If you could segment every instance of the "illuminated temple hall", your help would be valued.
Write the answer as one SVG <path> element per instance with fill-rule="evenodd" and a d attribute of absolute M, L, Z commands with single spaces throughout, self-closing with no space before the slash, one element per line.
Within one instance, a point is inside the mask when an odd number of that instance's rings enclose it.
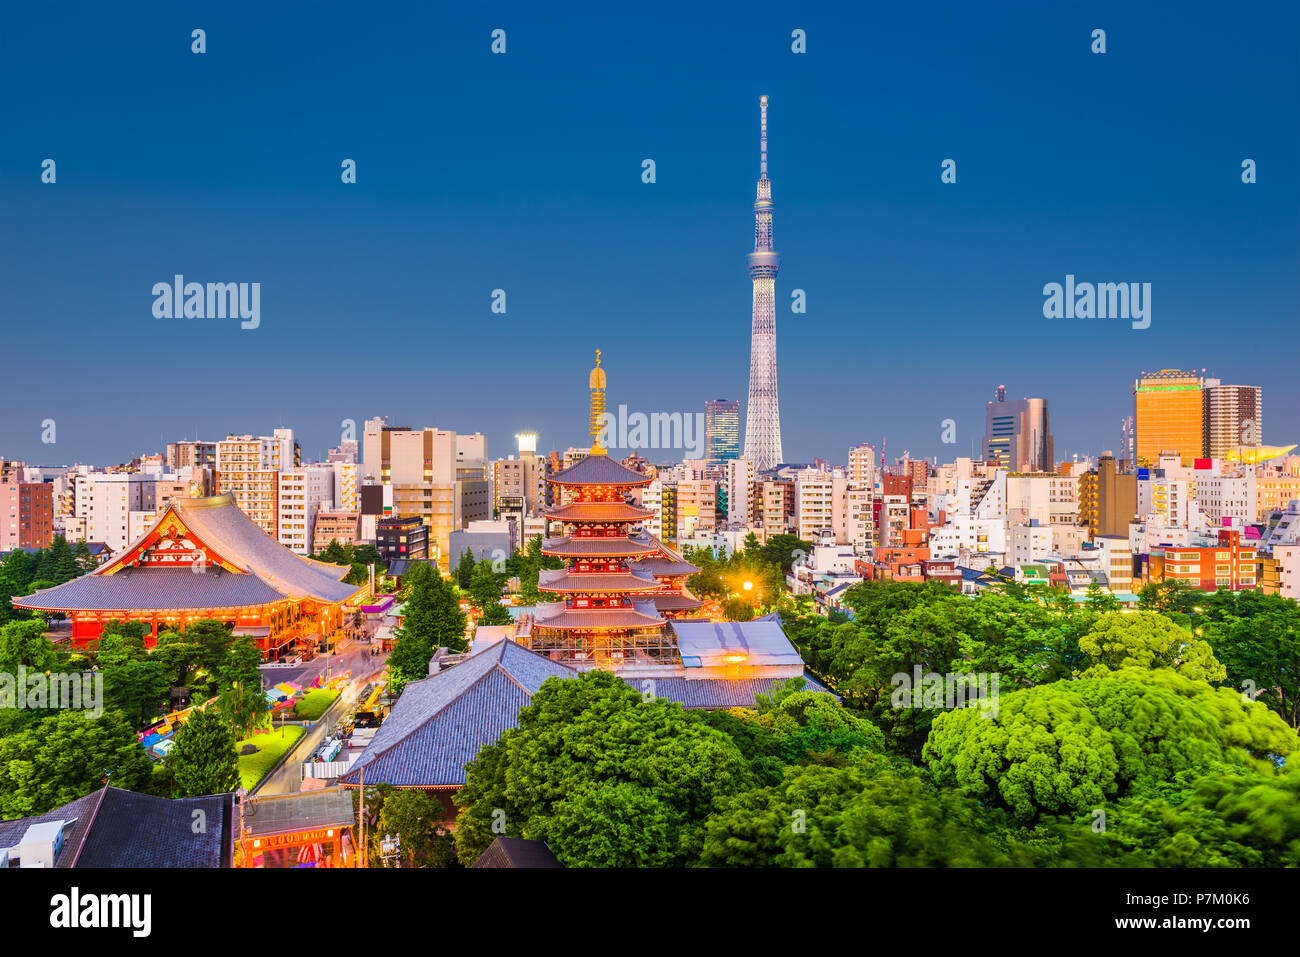
<path fill-rule="evenodd" d="M 341 582 L 350 569 L 302 558 L 278 543 L 249 518 L 228 494 L 205 498 L 181 499 L 171 502 L 146 533 L 104 566 L 68 582 L 12 601 L 14 606 L 44 612 L 63 612 L 72 622 L 72 642 L 78 646 L 99 638 L 105 625 L 112 621 L 142 621 L 150 627 L 147 643 L 152 646 L 161 631 L 183 629 L 189 621 L 213 619 L 231 624 L 235 635 L 255 638 L 267 658 L 278 658 L 309 650 L 320 637 L 328 636 L 341 626 L 345 604 L 365 587 Z"/>

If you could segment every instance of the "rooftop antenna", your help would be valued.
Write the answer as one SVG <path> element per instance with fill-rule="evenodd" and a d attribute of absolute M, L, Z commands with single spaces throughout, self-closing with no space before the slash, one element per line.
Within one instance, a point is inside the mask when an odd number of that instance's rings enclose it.
<path fill-rule="evenodd" d="M 760 170 L 760 179 L 767 179 L 767 110 L 768 96 L 763 94 L 760 98 L 761 114 L 761 140 L 760 149 L 761 153 Z"/>

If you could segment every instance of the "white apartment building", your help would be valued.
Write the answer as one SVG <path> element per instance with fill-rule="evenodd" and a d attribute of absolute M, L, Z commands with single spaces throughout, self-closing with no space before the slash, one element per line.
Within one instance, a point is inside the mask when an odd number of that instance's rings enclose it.
<path fill-rule="evenodd" d="M 333 472 L 333 495 L 332 510 L 355 512 L 360 511 L 360 466 L 357 462 L 334 461 L 328 464 Z"/>
<path fill-rule="evenodd" d="M 663 483 L 657 478 L 644 487 L 641 502 L 642 507 L 650 510 L 653 514 L 643 520 L 642 526 L 646 532 L 658 538 L 663 539 Z"/>
<path fill-rule="evenodd" d="M 848 449 L 848 479 L 851 488 L 862 490 L 874 490 L 876 482 L 876 450 L 868 444 L 862 444 Z"/>
<path fill-rule="evenodd" d="M 1036 522 L 1040 525 L 1061 524 L 1078 524 L 1077 479 L 1073 476 L 1066 476 L 1051 472 L 1033 472 L 1029 473 L 1007 473 L 1006 478 L 1006 503 L 1008 519 L 1013 523 L 1024 524 Z"/>
<path fill-rule="evenodd" d="M 319 511 L 332 509 L 335 498 L 334 482 L 335 471 L 332 463 L 279 471 L 278 475 L 277 520 L 277 538 L 280 543 L 301 556 L 312 552 L 316 516 Z"/>
<path fill-rule="evenodd" d="M 1099 536 L 1094 539 L 1093 544 L 1101 554 L 1101 568 L 1107 575 L 1110 591 L 1117 594 L 1131 594 L 1134 586 L 1133 577 L 1133 555 L 1128 538 L 1123 536 Z"/>
<path fill-rule="evenodd" d="M 74 516 L 84 522 L 83 538 L 75 539 L 93 542 L 104 542 L 115 553 L 121 551 L 132 539 L 131 512 L 152 511 L 155 506 L 154 499 L 156 479 L 136 473 L 84 473 L 78 475 L 74 488 Z"/>
<path fill-rule="evenodd" d="M 754 469 L 753 462 L 743 457 L 739 457 L 721 462 L 722 474 L 722 484 L 726 491 L 727 507 L 727 522 L 745 524 L 749 522 L 754 486 Z"/>
<path fill-rule="evenodd" d="M 795 478 L 795 513 L 796 533 L 801 540 L 814 541 L 824 532 L 834 532 L 835 479 L 820 469 L 807 468 L 798 472 Z M 839 482 L 842 489 L 847 487 L 847 480 L 841 476 Z"/>

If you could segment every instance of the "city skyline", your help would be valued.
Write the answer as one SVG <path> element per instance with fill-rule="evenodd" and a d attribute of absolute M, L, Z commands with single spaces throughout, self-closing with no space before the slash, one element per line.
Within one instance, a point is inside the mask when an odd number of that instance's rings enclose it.
<path fill-rule="evenodd" d="M 385 414 L 393 421 L 482 433 L 500 450 L 521 430 L 536 431 L 547 449 L 580 445 L 581 389 L 536 403 L 537 384 L 584 371 L 567 346 L 605 347 L 618 386 L 610 400 L 636 410 L 696 412 L 714 395 L 745 395 L 744 332 L 751 320 L 736 249 L 749 230 L 753 97 L 766 93 L 781 105 L 782 246 L 799 251 L 783 268 L 776 317 L 781 326 L 787 461 L 808 461 L 867 440 L 916 457 L 979 453 L 983 406 L 996 384 L 1051 402 L 1058 458 L 1115 448 L 1118 422 L 1133 411 L 1128 385 L 1140 372 L 1180 366 L 1259 386 L 1270 409 L 1300 408 L 1300 384 L 1260 353 L 1295 321 L 1298 201 L 1282 174 L 1300 157 L 1296 130 L 1273 117 L 1295 113 L 1294 11 L 1279 7 L 1266 24 L 1224 23 L 1194 4 L 1175 22 L 1146 11 L 1098 11 L 1112 42 L 1104 57 L 1088 52 L 1089 20 L 1013 4 L 1012 22 L 954 10 L 940 26 L 906 10 L 802 20 L 809 53 L 791 53 L 788 31 L 752 17 L 694 37 L 654 21 L 611 56 L 592 40 L 623 21 L 611 14 L 561 30 L 521 7 L 501 12 L 510 52 L 492 56 L 488 24 L 460 12 L 428 28 L 450 39 L 445 59 L 392 48 L 384 24 L 269 14 L 256 36 L 220 11 L 207 16 L 209 59 L 189 54 L 190 16 L 162 9 L 129 33 L 105 11 L 90 11 L 72 33 L 38 9 L 15 12 L 16 51 L 1 67 L 15 83 L 42 49 L 48 81 L 12 108 L 11 135 L 0 148 L 0 180 L 11 214 L 3 236 L 6 334 L 55 333 L 60 349 L 48 362 L 14 364 L 0 434 L 4 455 L 44 464 L 120 461 L 183 437 L 214 439 L 291 424 L 313 459 L 337 444 L 341 421 Z M 261 282 L 261 325 L 154 318 L 150 288 L 179 274 L 201 281 Z M 1065 278 L 1152 283 L 1152 324 L 1042 317 L 1042 287 Z M 436 102 L 438 135 L 380 106 L 395 74 Z M 418 347 L 418 374 L 396 380 L 357 344 L 370 334 L 395 347 Z M 356 61 L 356 82 L 324 97 L 303 94 L 328 78 L 309 56 L 319 48 Z M 658 70 L 657 49 L 669 43 L 706 57 L 680 72 Z M 575 84 L 567 72 L 575 55 L 610 77 L 606 85 Z M 515 96 L 526 85 L 558 110 L 526 109 Z M 1289 443 L 1283 417 L 1266 421 L 1264 443 Z M 852 35 L 879 38 L 870 64 L 854 54 Z M 1212 63 L 1189 74 L 1186 50 L 1214 48 Z M 235 57 L 255 64 L 247 76 L 211 71 Z M 1244 156 L 1258 162 L 1258 183 L 1239 181 Z M 158 160 L 158 142 L 201 144 Z M 792 290 L 806 290 L 808 313 L 788 312 Z M 342 159 L 357 160 L 357 183 L 339 182 Z M 461 77 L 455 97 L 437 93 L 445 72 Z M 45 157 L 59 161 L 56 184 L 39 181 Z M 42 386 L 49 369 L 85 389 Z M 496 288 L 510 296 L 504 317 L 489 311 Z M 117 104 L 139 97 L 130 114 L 151 117 L 140 129 Z M 956 183 L 940 181 L 946 158 L 957 161 Z M 645 158 L 656 160 L 656 183 L 641 181 Z M 944 420 L 956 420 L 956 442 L 940 441 Z M 41 443 L 46 419 L 56 423 L 57 443 Z M 1021 84 L 1025 71 L 1041 71 L 1050 83 Z M 1013 110 L 992 111 L 986 101 L 1006 95 Z M 111 402 L 86 403 L 87 390 L 110 392 Z M 590 114 L 607 118 L 598 135 L 585 125 Z M 922 53 L 898 37 L 927 35 Z M 441 361 L 452 351 L 484 361 Z"/>

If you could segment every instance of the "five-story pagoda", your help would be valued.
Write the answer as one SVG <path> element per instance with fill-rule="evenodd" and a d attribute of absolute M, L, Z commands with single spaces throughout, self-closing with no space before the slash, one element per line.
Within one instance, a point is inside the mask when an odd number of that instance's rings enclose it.
<path fill-rule="evenodd" d="M 563 524 L 565 535 L 543 541 L 542 553 L 564 559 L 566 568 L 540 571 L 538 589 L 552 600 L 537 603 L 528 644 L 534 651 L 576 666 L 616 667 L 643 664 L 674 664 L 679 661 L 676 640 L 651 596 L 664 591 L 664 584 L 647 570 L 629 567 L 629 561 L 658 557 L 663 553 L 656 539 L 631 531 L 654 513 L 627 501 L 630 490 L 650 484 L 654 480 L 613 460 L 600 442 L 604 413 L 605 374 L 596 350 L 596 367 L 590 372 L 592 449 L 587 457 L 546 479 L 556 490 L 556 504 L 546 508 L 546 519 Z"/>

